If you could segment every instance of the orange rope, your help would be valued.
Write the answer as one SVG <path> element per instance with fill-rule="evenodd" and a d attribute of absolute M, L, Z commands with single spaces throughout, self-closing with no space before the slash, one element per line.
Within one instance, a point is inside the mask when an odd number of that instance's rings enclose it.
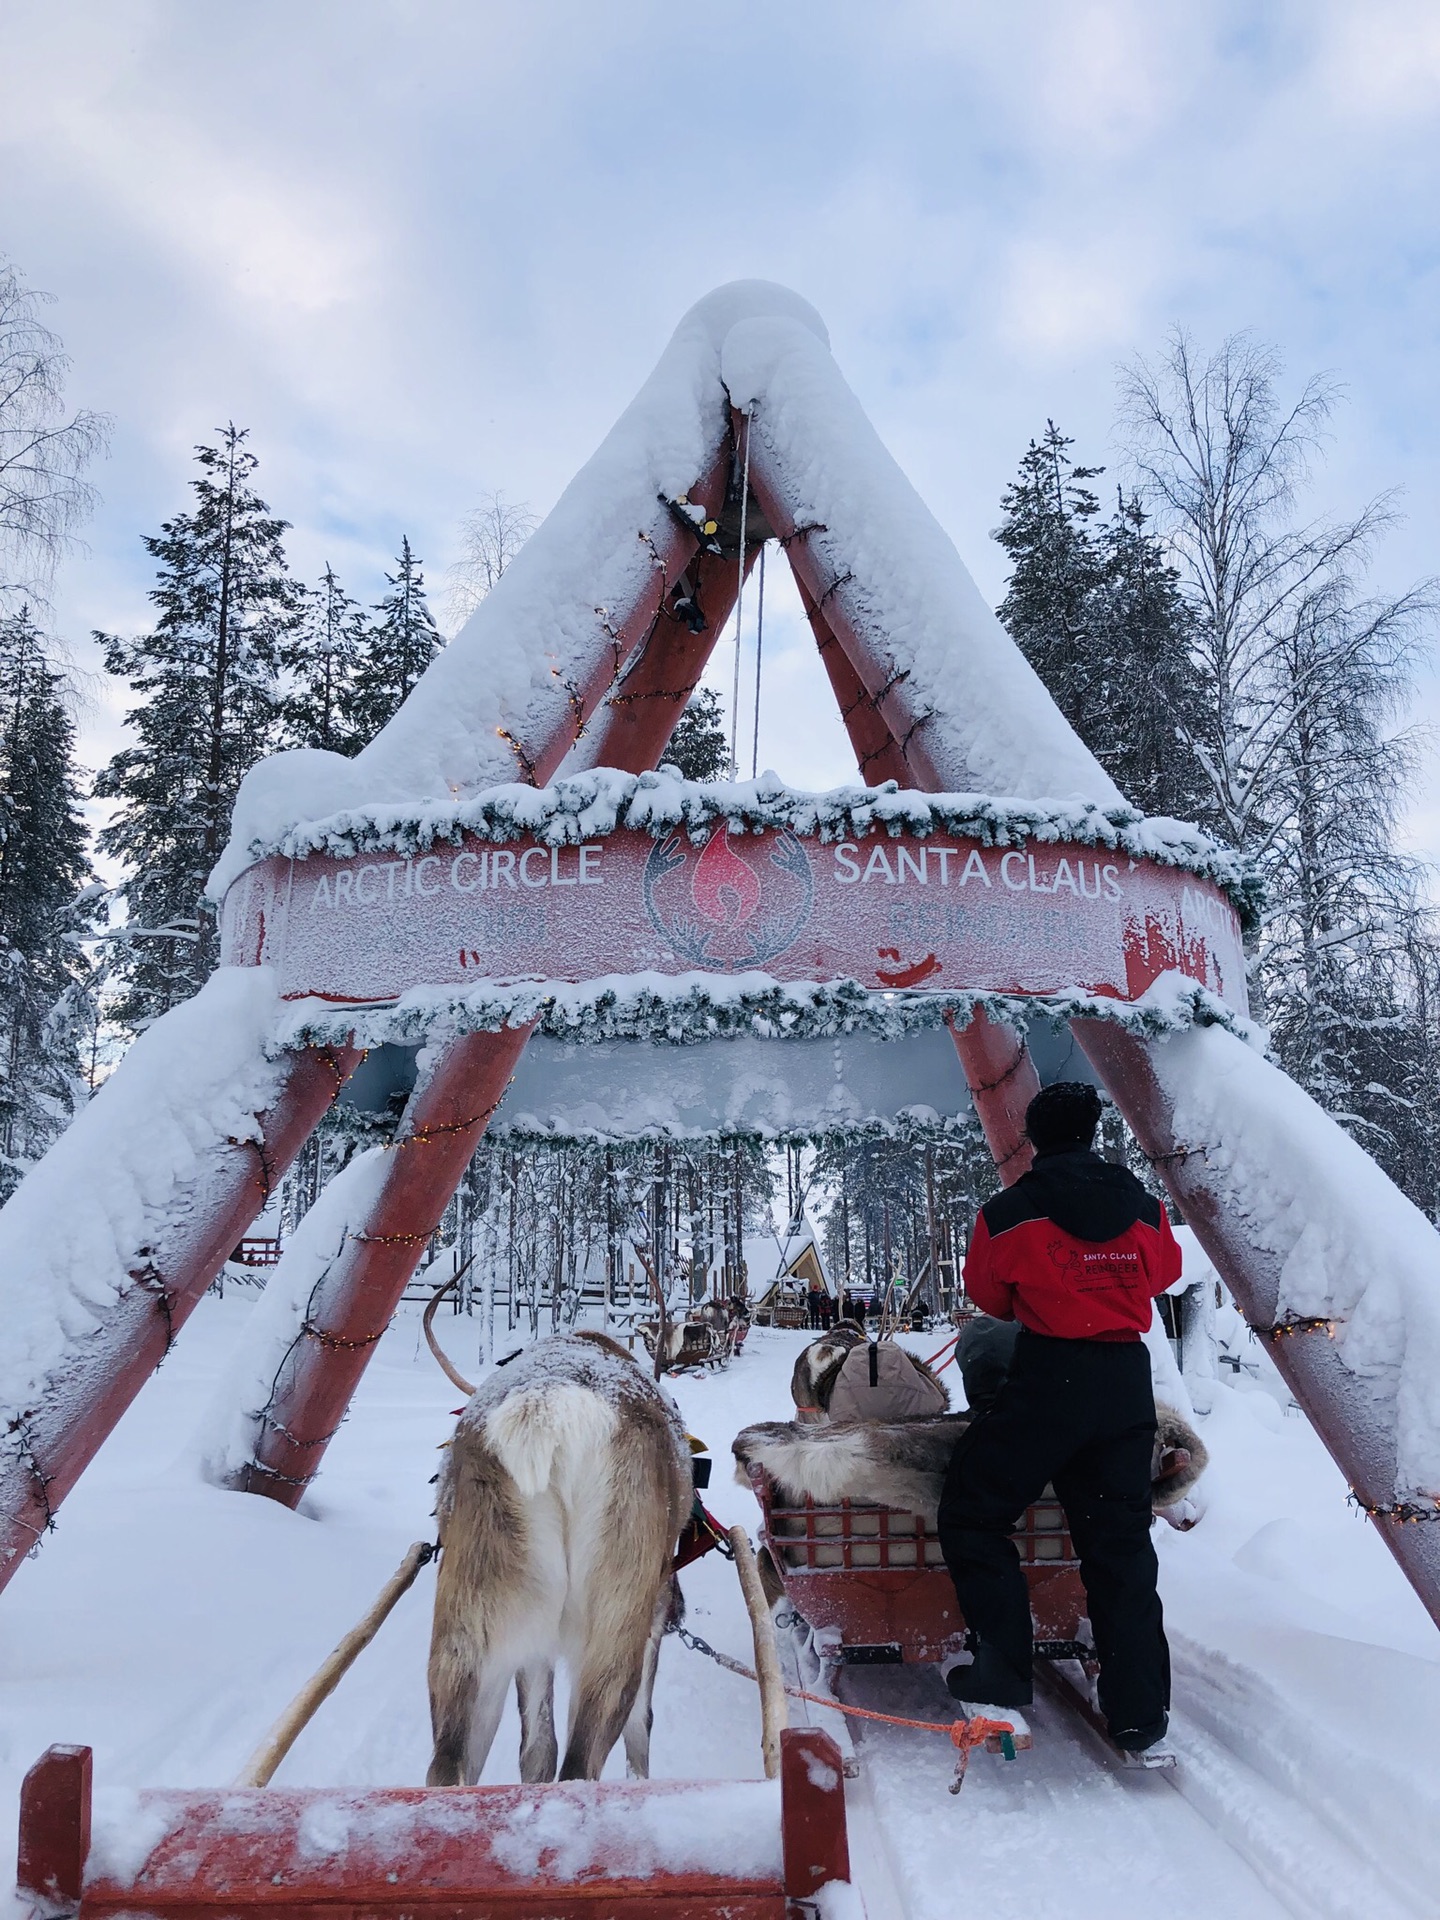
<path fill-rule="evenodd" d="M 796 1687 L 782 1686 L 787 1697 L 803 1700 L 838 1712 L 846 1716 L 946 1735 L 957 1752 L 957 1767 L 950 1791 L 957 1794 L 963 1783 L 971 1752 L 992 1737 L 1014 1736 L 1014 1723 L 977 1715 L 947 1723 L 935 1723 L 848 1705 L 831 1695 L 821 1695 Z M 686 1645 L 706 1654 L 727 1670 L 758 1685 L 756 1673 L 741 1661 L 718 1651 L 681 1626 L 678 1636 Z"/>
<path fill-rule="evenodd" d="M 979 1715 L 967 1719 L 963 1717 L 950 1723 L 934 1723 L 906 1717 L 891 1715 L 848 1705 L 831 1696 L 823 1696 L 788 1686 L 783 1689 L 788 1696 L 831 1708 L 845 1715 L 921 1730 L 946 1734 L 958 1750 L 982 1745 L 989 1737 L 1015 1733 L 1013 1723 L 989 1719 Z"/>

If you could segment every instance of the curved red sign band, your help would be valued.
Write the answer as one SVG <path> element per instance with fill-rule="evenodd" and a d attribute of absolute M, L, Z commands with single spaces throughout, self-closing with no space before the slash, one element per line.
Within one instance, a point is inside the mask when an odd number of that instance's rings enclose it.
<path fill-rule="evenodd" d="M 415 986 L 591 980 L 614 975 L 761 972 L 781 981 L 853 979 L 874 989 L 981 990 L 1040 996 L 1073 988 L 1128 1001 L 1139 998 L 1162 972 L 1178 971 L 1245 1012 L 1245 970 L 1238 917 L 1214 883 L 1175 868 L 1072 842 L 1002 848 L 937 833 L 823 843 L 783 828 L 730 834 L 721 825 L 697 845 L 682 828 L 660 838 L 626 827 L 576 846 L 553 847 L 529 837 L 502 844 L 470 839 L 423 853 L 265 859 L 237 879 L 223 904 L 222 951 L 227 964 L 274 966 L 284 995 L 360 1004 L 389 1002 Z"/>

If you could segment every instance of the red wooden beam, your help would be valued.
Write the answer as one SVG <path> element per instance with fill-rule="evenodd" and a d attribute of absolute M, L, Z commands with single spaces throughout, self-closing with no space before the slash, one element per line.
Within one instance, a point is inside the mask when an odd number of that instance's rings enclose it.
<path fill-rule="evenodd" d="M 260 1140 L 232 1142 L 213 1158 L 185 1216 L 161 1228 L 101 1325 L 73 1345 L 61 1383 L 18 1422 L 20 1445 L 0 1469 L 0 1589 L 53 1523 L 56 1510 L 161 1360 L 222 1265 L 276 1189 L 298 1151 L 333 1100 L 358 1056 L 352 1048 L 306 1050 L 293 1055 L 275 1105 L 260 1118 Z"/>
<path fill-rule="evenodd" d="M 983 1009 L 977 1009 L 967 1026 L 950 1028 L 976 1111 L 1003 1185 L 1009 1186 L 1030 1168 L 1034 1151 L 1024 1131 L 1025 1111 L 1040 1087 L 1039 1077 L 1022 1036 L 1009 1023 L 993 1020 Z"/>
<path fill-rule="evenodd" d="M 254 1456 L 234 1484 L 294 1508 L 316 1474 L 380 1336 L 388 1324 L 514 1070 L 530 1029 L 467 1036 L 446 1048 L 410 1104 L 384 1180 L 364 1222 L 313 1293 L 305 1321 L 263 1417 Z M 550 698 L 535 705 L 533 738 L 513 741 L 522 778 L 539 786 L 554 776 L 568 755 L 570 766 L 608 764 L 640 771 L 656 764 L 734 600 L 736 565 L 699 553 L 700 535 L 667 509 L 661 510 L 646 535 L 657 562 L 634 606 L 619 613 L 612 630 L 613 649 L 596 658 L 595 675 L 584 689 L 569 689 L 563 711 Z M 690 492 L 691 501 L 716 515 L 722 510 L 731 464 L 728 442 Z M 669 605 L 672 588 L 688 567 L 707 619 L 707 632 L 692 637 Z M 591 738 L 583 732 L 599 706 Z"/>
<path fill-rule="evenodd" d="M 914 784 L 911 770 L 888 727 L 840 643 L 830 623 L 797 572 L 795 581 L 854 752 L 862 778 L 873 785 L 892 779 L 904 788 Z"/>
<path fill-rule="evenodd" d="M 342 1920 L 362 1913 L 374 1920 L 602 1920 L 616 1914 L 676 1920 L 801 1920 L 821 1887 L 850 1877 L 842 1762 L 832 1738 L 817 1729 L 784 1732 L 779 1790 L 763 1782 L 606 1782 L 465 1788 L 140 1790 L 125 1809 L 123 1829 L 90 1820 L 90 1749 L 53 1747 L 31 1770 L 22 1788 L 18 1883 L 21 1897 L 52 1919 L 77 1912 L 84 1920 L 141 1913 L 179 1920 Z"/>
<path fill-rule="evenodd" d="M 588 724 L 587 730 L 563 763 L 565 772 L 604 766 L 638 774 L 656 767 L 734 609 L 738 592 L 738 556 L 701 554 L 688 569 L 696 603 L 707 621 L 704 632 L 692 633 L 684 620 L 666 612 Z M 747 579 L 760 548 L 747 540 Z"/>
<path fill-rule="evenodd" d="M 446 1048 L 430 1075 L 412 1096 L 400 1132 L 390 1149 L 386 1176 L 366 1216 L 313 1291 L 305 1318 L 262 1417 L 254 1456 L 234 1484 L 294 1508 L 313 1479 L 367 1365 L 508 1083 L 531 1030 L 527 1027 L 465 1036 Z"/>
<path fill-rule="evenodd" d="M 583 685 L 563 688 L 565 706 L 538 702 L 523 739 L 511 738 L 520 780 L 538 787 L 547 784 L 572 752 L 575 766 L 613 765 L 640 772 L 654 766 L 684 706 L 669 713 L 695 662 L 687 626 L 675 618 L 671 596 L 681 576 L 701 566 L 701 592 L 713 596 L 718 618 L 713 619 L 703 598 L 709 631 L 692 639 L 705 643 L 695 681 L 734 600 L 733 584 L 727 604 L 723 566 L 701 554 L 701 536 L 682 519 L 663 507 L 643 534 L 656 561 L 634 605 L 614 615 L 604 649 L 598 649 Z M 718 513 L 723 505 L 732 459 L 728 439 L 686 497 L 707 512 Z M 598 720 L 600 733 L 624 759 L 596 758 L 585 737 Z M 648 742 L 667 718 L 669 722 L 655 748 L 656 759 L 643 759 L 642 742 Z M 672 648 L 677 649 L 675 669 L 665 667 Z"/>
<path fill-rule="evenodd" d="M 530 1030 L 468 1036 L 445 1049 L 423 1088 L 417 1091 L 391 1154 L 391 1166 L 366 1220 L 313 1294 L 309 1312 L 264 1416 L 254 1458 L 236 1484 L 294 1507 L 315 1474 L 368 1362 L 509 1080 Z M 604 764 L 639 772 L 655 765 L 734 603 L 737 563 L 700 552 L 700 534 L 663 508 L 646 535 L 658 561 L 635 605 L 621 613 L 612 630 L 613 651 L 597 658 L 594 682 L 570 691 L 563 714 L 549 701 L 535 710 L 535 739 L 513 743 L 522 777 L 538 785 L 553 777 L 568 754 L 571 767 Z M 733 456 L 727 443 L 689 494 L 691 501 L 717 516 L 722 510 Z M 686 568 L 708 626 L 697 636 L 675 614 L 672 590 Z"/>

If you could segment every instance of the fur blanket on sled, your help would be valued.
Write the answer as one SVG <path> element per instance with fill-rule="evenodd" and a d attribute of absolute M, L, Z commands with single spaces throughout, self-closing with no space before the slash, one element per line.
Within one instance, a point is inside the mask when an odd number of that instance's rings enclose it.
<path fill-rule="evenodd" d="M 748 1486 L 751 1466 L 762 1467 L 779 1489 L 793 1499 L 811 1498 L 819 1505 L 832 1505 L 843 1499 L 918 1513 L 933 1527 L 947 1469 L 955 1446 L 971 1417 L 965 1413 L 893 1422 L 862 1422 L 822 1427 L 793 1422 L 761 1422 L 740 1431 L 733 1444 L 737 1481 Z M 1179 1504 L 1193 1490 L 1208 1464 L 1208 1453 L 1198 1433 L 1173 1409 L 1157 1402 L 1158 1433 L 1152 1468 L 1152 1506 L 1158 1514 Z"/>

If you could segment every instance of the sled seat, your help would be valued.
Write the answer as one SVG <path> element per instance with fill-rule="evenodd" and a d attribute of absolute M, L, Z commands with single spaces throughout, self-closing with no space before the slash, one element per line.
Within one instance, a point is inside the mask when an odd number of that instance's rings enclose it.
<path fill-rule="evenodd" d="M 46 1920 L 155 1916 L 160 1920 L 512 1920 L 603 1920 L 620 1913 L 659 1920 L 799 1920 L 823 1885 L 849 1880 L 842 1761 L 830 1736 L 812 1728 L 783 1732 L 780 1781 L 611 1782 L 465 1788 L 117 1790 L 91 1795 L 91 1749 L 53 1746 L 29 1772 L 22 1786 L 18 1878 L 21 1903 Z"/>
<path fill-rule="evenodd" d="M 894 1661 L 933 1662 L 961 1649 L 965 1628 L 937 1535 L 922 1515 L 845 1500 L 831 1506 L 782 1502 L 764 1469 L 752 1467 L 749 1474 L 761 1509 L 761 1534 L 789 1602 L 806 1623 L 827 1639 L 839 1658 L 867 1662 Z M 1037 1638 L 1047 1641 L 1073 1641 L 1087 1608 L 1077 1560 L 1062 1508 L 1049 1489 L 1025 1514 L 1014 1535 L 1028 1583 Z"/>

